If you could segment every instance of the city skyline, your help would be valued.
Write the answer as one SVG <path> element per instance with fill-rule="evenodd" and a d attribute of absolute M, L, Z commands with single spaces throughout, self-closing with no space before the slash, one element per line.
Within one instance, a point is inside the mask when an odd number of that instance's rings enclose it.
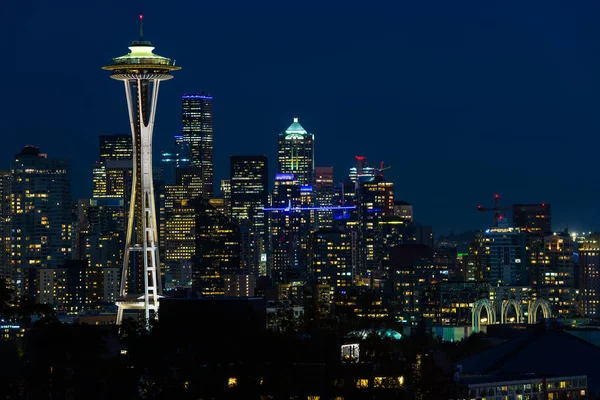
<path fill-rule="evenodd" d="M 204 26 L 209 35 L 204 54 L 214 55 L 210 63 L 189 49 L 196 37 L 191 18 L 176 10 L 159 13 L 157 3 L 146 3 L 147 36 L 160 48 L 168 48 L 171 56 L 185 65 L 176 83 L 162 91 L 155 137 L 157 150 L 167 148 L 174 134 L 181 133 L 180 95 L 204 91 L 214 96 L 215 188 L 228 174 L 229 155 L 265 154 L 271 159 L 270 178 L 274 175 L 277 135 L 284 131 L 293 117 L 298 117 L 305 128 L 315 135 L 315 166 L 333 165 L 336 182 L 345 176 L 356 155 L 365 155 L 376 165 L 382 160 L 392 167 L 385 176 L 395 183 L 396 198 L 413 203 L 416 219 L 433 227 L 436 234 L 487 227 L 490 219 L 476 212 L 477 205 L 491 206 L 493 193 L 499 192 L 504 207 L 519 203 L 552 203 L 554 228 L 591 231 L 600 229 L 600 217 L 594 207 L 595 189 L 584 183 L 594 178 L 591 152 L 599 126 L 596 120 L 599 53 L 593 40 L 574 40 L 580 33 L 586 37 L 598 36 L 592 18 L 596 5 L 503 5 L 503 9 L 480 5 L 451 6 L 440 4 L 433 10 L 420 5 L 388 6 L 364 16 L 364 39 L 350 29 L 360 18 L 360 6 L 349 2 L 340 12 L 331 5 L 319 9 L 310 3 L 301 9 L 267 2 L 229 15 L 221 5 L 207 6 Z M 115 16 L 93 5 L 78 5 L 66 13 L 65 6 L 50 9 L 34 1 L 31 11 L 20 13 L 28 23 L 15 27 L 17 47 L 8 49 L 8 56 L 20 62 L 10 72 L 19 84 L 6 83 L 1 121 L 9 135 L 0 153 L 7 169 L 14 154 L 27 144 L 37 145 L 53 158 L 72 158 L 74 197 L 91 197 L 91 169 L 97 158 L 97 139 L 100 134 L 127 133 L 128 126 L 123 104 L 106 85 L 102 71 L 97 68 L 137 35 L 135 6 Z M 24 43 L 35 37 L 40 43 L 39 57 L 68 57 L 76 54 L 82 65 L 74 80 L 57 70 L 55 80 L 36 83 L 35 89 L 53 96 L 34 118 L 25 118 L 19 109 L 35 87 L 23 77 L 33 71 Z M 315 27 L 305 36 L 285 31 L 285 20 L 292 15 Z M 225 36 L 245 11 L 255 18 L 252 23 L 244 23 Z M 260 27 L 260 12 L 266 8 L 277 18 Z M 234 33 L 253 28 L 248 37 L 242 39 Z M 75 18 L 75 13 L 96 15 L 93 19 Z M 211 14 L 224 25 L 219 27 L 207 17 Z M 115 28 L 110 33 L 100 28 L 105 23 Z M 247 61 L 225 67 L 233 58 Z M 65 26 L 67 36 L 58 32 L 55 25 Z M 77 104 L 83 92 L 88 100 Z M 540 17 L 532 23 L 531 15 L 538 13 Z M 337 57 L 327 56 L 331 47 Z M 387 24 L 373 25 L 382 18 Z M 279 39 L 271 31 L 283 32 Z M 380 136 L 380 141 L 363 139 Z"/>

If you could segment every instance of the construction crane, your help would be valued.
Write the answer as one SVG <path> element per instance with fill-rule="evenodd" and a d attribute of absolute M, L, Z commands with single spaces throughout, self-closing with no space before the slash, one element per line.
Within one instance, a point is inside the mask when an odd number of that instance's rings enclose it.
<path fill-rule="evenodd" d="M 494 226 L 498 226 L 498 222 L 506 218 L 504 212 L 510 208 L 506 207 L 499 207 L 499 195 L 495 193 L 494 198 L 494 207 L 492 208 L 485 208 L 480 205 L 478 207 L 478 211 L 483 212 L 488 212 L 493 211 L 494 213 Z"/>
<path fill-rule="evenodd" d="M 392 167 L 388 165 L 389 166 L 384 167 L 384 161 L 381 161 L 378 171 L 380 176 L 384 177 L 383 176 L 383 171 L 389 170 Z"/>

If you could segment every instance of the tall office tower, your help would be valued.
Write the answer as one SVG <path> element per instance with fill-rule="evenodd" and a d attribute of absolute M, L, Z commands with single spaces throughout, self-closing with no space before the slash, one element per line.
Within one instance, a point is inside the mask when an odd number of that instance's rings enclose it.
<path fill-rule="evenodd" d="M 480 231 L 475 234 L 473 241 L 469 246 L 467 255 L 463 257 L 461 267 L 463 271 L 464 280 L 467 281 L 478 282 L 489 281 L 489 269 L 488 256 L 486 248 L 489 238 L 485 238 L 484 232 Z"/>
<path fill-rule="evenodd" d="M 551 205 L 543 203 L 541 204 L 517 204 L 513 205 L 513 212 L 512 216 L 513 220 L 513 226 L 521 229 L 527 232 L 540 236 L 548 235 L 552 234 L 551 219 Z"/>
<path fill-rule="evenodd" d="M 395 216 L 396 216 L 407 222 L 413 222 L 413 208 L 412 204 L 404 201 L 399 200 L 394 202 L 393 211 Z"/>
<path fill-rule="evenodd" d="M 585 317 L 598 317 L 600 314 L 600 233 L 593 233 L 588 236 L 584 242 L 579 245 L 579 257 L 578 261 L 579 279 L 578 285 L 579 289 L 579 298 L 577 306 L 578 314 Z"/>
<path fill-rule="evenodd" d="M 301 264 L 305 257 L 300 246 L 301 199 L 300 186 L 293 174 L 276 174 L 275 179 L 273 193 L 271 197 L 271 205 L 264 210 L 269 212 L 270 241 L 269 264 L 269 274 L 277 283 L 284 283 L 287 271 L 297 271 L 301 269 Z"/>
<path fill-rule="evenodd" d="M 125 239 L 125 213 L 124 200 L 119 198 L 91 198 L 85 210 L 85 225 L 86 232 L 83 238 L 84 240 L 81 255 L 79 259 L 88 259 L 90 267 L 97 268 L 120 268 L 123 262 Z"/>
<path fill-rule="evenodd" d="M 56 268 L 71 258 L 72 197 L 71 196 L 71 170 L 70 159 L 50 159 L 36 147 L 26 145 L 11 164 L 11 179 L 12 183 L 11 204 L 12 231 L 11 244 L 13 271 L 15 280 L 14 285 L 18 296 L 23 295 L 26 268 Z"/>
<path fill-rule="evenodd" d="M 303 186 L 312 186 L 314 183 L 314 135 L 307 132 L 298 122 L 298 118 L 294 118 L 293 122 L 286 131 L 280 134 L 278 140 L 278 164 L 277 173 L 282 174 L 293 174 L 298 183 Z"/>
<path fill-rule="evenodd" d="M 208 297 L 223 296 L 225 291 L 225 275 L 241 275 L 240 254 L 240 234 L 238 226 L 223 215 L 211 205 L 207 199 L 199 198 L 194 201 L 195 211 L 195 240 L 196 253 L 193 259 L 192 272 L 192 288 L 202 296 Z"/>
<path fill-rule="evenodd" d="M 11 249 L 11 199 L 10 195 L 11 191 L 11 171 L 4 170 L 0 172 L 0 255 L 0 279 L 4 280 L 8 287 L 12 287 Z"/>
<path fill-rule="evenodd" d="M 213 100 L 212 96 L 201 94 L 195 95 L 182 95 L 182 128 L 183 140 L 189 147 L 190 166 L 198 169 L 202 184 L 202 196 L 209 198 L 213 195 L 213 122 L 212 118 Z"/>
<path fill-rule="evenodd" d="M 573 255 L 577 248 L 571 236 L 567 231 L 556 234 L 550 235 L 544 237 L 544 257 L 535 265 L 529 265 L 529 270 L 535 272 L 536 276 L 536 282 L 532 286 L 538 297 L 548 300 L 557 314 L 561 317 L 574 316 L 576 312 L 575 273 L 575 264 Z"/>
<path fill-rule="evenodd" d="M 190 261 L 195 252 L 195 213 L 190 188 L 179 183 L 178 185 L 166 185 L 160 197 L 160 214 L 161 218 L 160 229 L 162 262 L 164 268 L 165 286 L 168 290 L 190 286 L 190 279 L 189 275 Z"/>
<path fill-rule="evenodd" d="M 315 184 L 314 188 L 315 196 L 315 200 L 317 208 L 321 207 L 324 208 L 333 206 L 334 195 L 333 167 L 315 167 Z M 333 228 L 333 211 L 330 209 L 316 209 L 316 229 Z"/>
<path fill-rule="evenodd" d="M 155 120 L 156 107 L 160 82 L 172 78 L 171 71 L 180 69 L 173 60 L 153 54 L 154 48 L 149 41 L 144 41 L 140 15 L 140 40 L 132 43 L 129 54 L 113 59 L 112 63 L 102 68 L 111 71 L 111 78 L 124 82 L 133 143 L 133 180 L 129 207 L 124 260 L 121 281 L 120 298 L 118 302 L 117 325 L 121 325 L 124 309 L 144 310 L 145 322 L 149 328 L 150 311 L 158 312 L 159 296 L 161 291 L 159 257 L 158 252 L 158 229 L 155 206 L 152 166 L 152 137 Z M 135 279 L 127 279 L 131 275 Z"/>
<path fill-rule="evenodd" d="M 264 209 L 268 204 L 268 160 L 266 156 L 230 156 L 230 199 L 231 219 L 240 225 L 244 225 L 248 227 L 249 252 L 243 252 L 248 258 L 242 260 L 243 267 L 246 274 L 258 274 L 262 255 L 266 255 L 267 231 L 267 221 Z"/>
<path fill-rule="evenodd" d="M 185 168 L 189 167 L 189 150 L 187 144 L 182 141 L 182 136 L 176 136 L 172 146 L 166 150 L 161 151 L 161 164 L 162 180 L 165 185 L 174 185 L 176 181 L 176 172 L 177 168 Z"/>
<path fill-rule="evenodd" d="M 357 194 L 358 222 L 357 228 L 359 233 L 359 238 L 360 244 L 359 249 L 363 252 L 360 256 L 359 270 L 358 272 L 361 278 L 371 281 L 371 284 L 375 284 L 375 280 L 382 279 L 382 264 L 384 257 L 384 251 L 382 233 L 380 226 L 381 221 L 387 217 L 393 216 L 394 208 L 394 187 L 393 182 L 385 181 L 382 176 L 377 176 L 374 180 L 362 182 L 359 181 Z"/>
<path fill-rule="evenodd" d="M 527 246 L 527 236 L 517 228 L 509 227 L 506 222 L 499 222 L 498 226 L 492 227 L 485 231 L 486 258 L 489 270 L 489 281 L 491 286 L 522 286 L 528 284 L 527 271 L 527 267 L 528 263 L 526 250 Z"/>
<path fill-rule="evenodd" d="M 340 227 L 316 230 L 312 235 L 311 269 L 317 283 L 328 285 L 331 289 L 331 295 L 334 295 L 338 289 L 353 286 L 354 273 L 353 269 L 352 250 L 352 233 Z"/>
<path fill-rule="evenodd" d="M 99 138 L 99 162 L 93 167 L 93 197 L 97 198 L 106 197 L 125 198 L 129 192 L 132 179 L 132 172 L 133 166 L 132 162 L 133 152 L 132 135 L 116 134 L 114 135 L 101 135 Z"/>

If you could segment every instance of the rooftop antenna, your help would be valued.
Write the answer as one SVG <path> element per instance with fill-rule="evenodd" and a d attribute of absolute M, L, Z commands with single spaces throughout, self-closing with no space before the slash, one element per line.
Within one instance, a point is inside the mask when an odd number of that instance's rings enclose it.
<path fill-rule="evenodd" d="M 144 41 L 143 40 L 143 15 L 141 14 L 139 15 L 140 25 L 140 42 Z"/>

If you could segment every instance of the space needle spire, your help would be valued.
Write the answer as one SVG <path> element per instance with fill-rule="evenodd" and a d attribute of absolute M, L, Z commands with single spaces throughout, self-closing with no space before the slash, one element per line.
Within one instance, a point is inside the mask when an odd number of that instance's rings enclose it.
<path fill-rule="evenodd" d="M 143 16 L 140 14 L 140 41 L 134 41 L 129 48 L 130 52 L 126 55 L 114 58 L 111 63 L 101 68 L 111 72 L 110 78 L 124 82 L 131 131 L 133 139 L 133 179 L 129 206 L 124 256 L 119 295 L 117 301 L 118 310 L 116 324 L 121 325 L 125 309 L 143 311 L 147 329 L 151 314 L 158 312 L 161 289 L 158 245 L 158 229 L 152 177 L 152 139 L 160 81 L 172 79 L 171 72 L 181 68 L 172 60 L 153 53 L 154 48 L 151 43 L 143 39 Z"/>

